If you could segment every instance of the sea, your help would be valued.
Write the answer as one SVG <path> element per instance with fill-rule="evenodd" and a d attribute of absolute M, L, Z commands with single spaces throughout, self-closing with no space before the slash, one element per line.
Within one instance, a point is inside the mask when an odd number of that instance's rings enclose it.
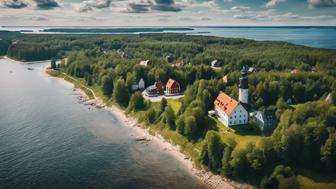
<path fill-rule="evenodd" d="M 71 85 L 65 81 L 47 76 L 44 71 L 49 62 L 29 65 L 16 63 L 0 58 L 0 189 L 126 189 L 203 189 L 208 188 L 194 177 L 186 167 L 172 155 L 154 142 L 136 142 L 136 134 L 132 128 L 125 126 L 123 122 L 119 122 L 111 112 L 84 105 L 79 102 L 78 96 Z"/>
<path fill-rule="evenodd" d="M 76 31 L 77 32 L 72 31 L 71 34 L 122 34 L 126 33 L 128 34 L 151 33 L 185 33 L 189 35 L 201 35 L 234 38 L 243 38 L 261 41 L 284 41 L 296 44 L 310 47 L 336 49 L 336 26 L 198 26 L 170 27 L 121 27 L 115 26 L 111 27 L 107 26 L 96 27 L 80 26 L 76 27 L 62 26 L 40 26 L 36 27 L 30 26 L 15 26 L 9 27 L 1 26 L 0 30 L 16 31 L 20 31 L 23 33 L 30 33 L 41 34 L 46 33 L 63 34 L 70 33 L 65 31 L 51 32 L 48 30 L 53 29 L 84 29 L 80 32 Z M 87 31 L 93 29 L 96 31 Z"/>

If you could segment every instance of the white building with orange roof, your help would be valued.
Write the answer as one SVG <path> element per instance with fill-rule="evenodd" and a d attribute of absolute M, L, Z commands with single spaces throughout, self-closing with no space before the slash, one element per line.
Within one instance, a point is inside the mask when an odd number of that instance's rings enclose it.
<path fill-rule="evenodd" d="M 241 103 L 237 101 L 228 95 L 221 91 L 220 92 L 217 98 L 214 102 L 216 112 L 221 121 L 227 126 L 241 125 L 248 124 L 248 113 Z"/>

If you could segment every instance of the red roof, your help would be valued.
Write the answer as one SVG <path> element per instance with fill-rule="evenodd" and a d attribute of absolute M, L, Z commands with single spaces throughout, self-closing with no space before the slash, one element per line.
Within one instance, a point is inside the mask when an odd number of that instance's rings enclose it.
<path fill-rule="evenodd" d="M 164 91 L 162 82 L 161 81 L 157 81 L 153 84 L 156 86 L 157 90 L 159 90 L 160 94 L 161 93 Z"/>
<path fill-rule="evenodd" d="M 167 88 L 169 89 L 175 87 L 179 87 L 179 83 L 172 79 L 169 79 L 166 85 Z"/>
<path fill-rule="evenodd" d="M 238 102 L 234 99 L 223 92 L 221 90 L 217 98 L 214 102 L 215 106 L 216 105 L 223 111 L 228 115 L 230 115 L 235 108 L 238 104 Z"/>
<path fill-rule="evenodd" d="M 296 68 L 292 70 L 291 73 L 294 74 L 298 73 L 300 71 Z"/>

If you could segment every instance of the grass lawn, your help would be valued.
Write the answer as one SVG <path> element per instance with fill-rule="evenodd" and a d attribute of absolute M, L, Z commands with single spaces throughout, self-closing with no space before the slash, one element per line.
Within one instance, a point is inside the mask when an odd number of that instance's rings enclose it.
<path fill-rule="evenodd" d="M 180 100 L 181 99 L 168 99 L 167 102 L 168 100 L 168 105 L 170 105 L 174 112 L 177 113 L 179 110 L 182 104 Z"/>
<path fill-rule="evenodd" d="M 222 138 L 223 141 L 225 141 L 229 138 L 233 139 L 237 142 L 237 146 L 240 150 L 240 148 L 244 148 L 248 143 L 254 143 L 258 144 L 258 141 L 264 136 L 262 136 L 255 134 L 237 134 L 234 129 L 229 128 L 224 125 L 217 119 L 210 118 L 216 122 L 216 128 L 215 128 L 219 133 Z M 174 143 L 182 145 L 186 143 L 188 143 L 187 142 L 186 138 L 182 136 L 175 132 L 171 134 L 170 133 L 168 138 L 171 138 L 174 142 Z M 182 104 L 180 100 L 181 99 L 169 99 L 167 103 L 171 106 L 176 114 L 179 110 Z M 197 150 L 200 150 L 201 146 L 202 145 L 199 145 Z M 189 151 L 189 153 L 195 153 L 190 151 Z M 180 135 L 178 136 L 173 136 L 175 135 Z"/>
<path fill-rule="evenodd" d="M 240 134 L 236 133 L 234 129 L 229 128 L 221 123 L 218 119 L 215 119 L 211 118 L 216 122 L 216 126 L 221 137 L 223 141 L 225 141 L 230 138 L 234 139 L 237 143 L 237 148 L 239 149 L 244 148 L 247 144 L 251 143 L 255 143 L 258 144 L 258 143 L 263 136 L 258 135 L 254 134 Z"/>
<path fill-rule="evenodd" d="M 315 181 L 312 179 L 308 177 L 301 175 L 300 175 L 297 177 L 300 184 L 300 187 L 303 189 L 335 189 L 336 187 L 336 182 L 331 183 L 325 182 L 321 182 Z"/>
<path fill-rule="evenodd" d="M 294 105 L 289 105 L 294 109 L 295 109 L 301 104 L 292 104 Z"/>

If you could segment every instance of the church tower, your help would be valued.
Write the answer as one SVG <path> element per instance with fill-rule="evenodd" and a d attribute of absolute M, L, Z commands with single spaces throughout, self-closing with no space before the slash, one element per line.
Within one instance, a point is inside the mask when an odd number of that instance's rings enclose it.
<path fill-rule="evenodd" d="M 241 71 L 241 76 L 239 80 L 240 80 L 239 89 L 239 102 L 243 104 L 244 105 L 248 105 L 248 96 L 249 98 L 248 91 L 248 75 L 247 77 L 248 72 L 246 68 L 245 69 L 245 65 Z"/>

